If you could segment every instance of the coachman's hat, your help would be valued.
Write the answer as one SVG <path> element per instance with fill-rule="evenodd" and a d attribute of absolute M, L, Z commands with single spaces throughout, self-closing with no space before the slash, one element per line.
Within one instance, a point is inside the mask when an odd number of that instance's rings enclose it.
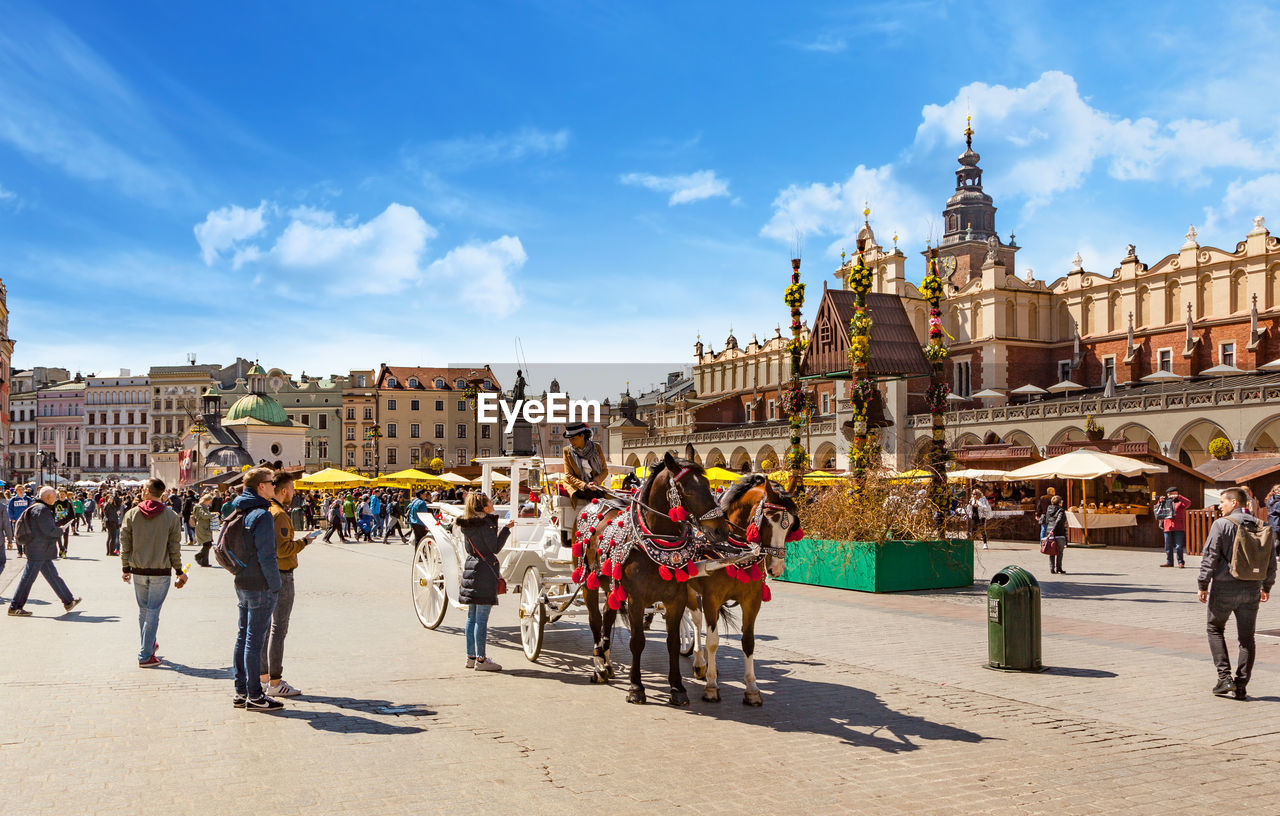
<path fill-rule="evenodd" d="M 591 429 L 581 422 L 566 424 L 563 433 L 563 437 L 570 438 L 582 434 L 586 434 L 589 440 L 592 435 Z"/>

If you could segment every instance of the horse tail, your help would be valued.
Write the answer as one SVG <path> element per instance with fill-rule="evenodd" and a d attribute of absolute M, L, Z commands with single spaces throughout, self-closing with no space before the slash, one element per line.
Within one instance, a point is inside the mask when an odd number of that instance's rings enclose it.
<path fill-rule="evenodd" d="M 735 603 L 731 606 L 728 601 L 719 608 L 717 615 L 717 631 L 721 633 L 728 633 L 739 632 L 741 629 L 741 618 L 739 610 L 739 606 Z"/>

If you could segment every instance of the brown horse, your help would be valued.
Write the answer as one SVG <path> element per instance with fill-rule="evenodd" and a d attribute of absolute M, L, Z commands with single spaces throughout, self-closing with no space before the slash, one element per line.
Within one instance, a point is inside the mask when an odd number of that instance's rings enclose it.
<path fill-rule="evenodd" d="M 755 474 L 741 478 L 721 496 L 720 505 L 734 531 L 730 543 L 762 553 L 764 568 L 756 564 L 744 569 L 736 565 L 720 568 L 703 568 L 700 576 L 690 581 L 690 591 L 700 595 L 700 611 L 694 611 L 694 626 L 697 638 L 694 655 L 694 677 L 706 679 L 703 700 L 713 702 L 720 701 L 716 656 L 719 640 L 718 628 L 726 602 L 737 601 L 741 610 L 742 646 L 745 658 L 744 705 L 761 706 L 763 701 L 756 683 L 754 667 L 754 624 L 767 590 L 764 571 L 777 578 L 784 571 L 786 542 L 800 537 L 798 509 L 794 501 L 764 476 Z M 706 620 L 706 649 L 701 644 L 702 620 Z"/>
<path fill-rule="evenodd" d="M 640 704 L 647 701 L 641 678 L 641 658 L 645 645 L 645 609 L 661 602 L 666 622 L 669 665 L 670 704 L 680 706 L 690 703 L 680 675 L 679 628 L 689 595 L 686 581 L 675 580 L 671 568 L 657 564 L 639 545 L 630 550 L 620 566 L 601 556 L 601 540 L 632 523 L 648 540 L 678 548 L 701 536 L 714 541 L 725 541 L 731 531 L 715 499 L 703 468 L 694 462 L 678 458 L 669 451 L 660 462 L 653 464 L 631 507 L 621 510 L 590 509 L 577 520 L 575 554 L 581 547 L 585 575 L 584 595 L 594 644 L 592 682 L 605 684 L 611 675 L 611 634 L 618 612 L 625 607 L 631 635 L 630 642 L 632 656 L 627 702 Z M 599 602 L 600 592 L 613 586 L 606 609 L 602 613 Z M 576 578 L 583 578 L 584 572 L 575 572 Z M 631 519 L 622 518 L 623 514 L 633 514 Z"/>

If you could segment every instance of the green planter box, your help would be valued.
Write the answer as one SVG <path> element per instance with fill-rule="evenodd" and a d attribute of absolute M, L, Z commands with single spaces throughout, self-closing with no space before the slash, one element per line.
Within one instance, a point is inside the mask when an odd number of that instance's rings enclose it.
<path fill-rule="evenodd" d="M 972 540 L 960 539 L 921 541 L 889 541 L 882 543 L 806 539 L 787 544 L 786 569 L 779 580 L 821 586 L 870 592 L 888 592 L 972 586 L 974 555 Z"/>

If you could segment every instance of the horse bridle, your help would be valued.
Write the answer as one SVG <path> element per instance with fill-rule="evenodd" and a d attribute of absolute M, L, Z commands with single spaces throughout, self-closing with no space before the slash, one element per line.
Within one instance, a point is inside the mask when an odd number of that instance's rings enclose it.
<path fill-rule="evenodd" d="M 673 509 L 679 507 L 687 510 L 683 505 L 684 496 L 679 484 L 680 479 L 689 472 L 691 468 L 685 467 L 678 472 L 675 477 L 669 480 L 667 488 L 667 496 L 669 507 Z M 723 509 L 717 504 L 713 504 L 713 508 L 700 516 L 689 516 L 693 521 L 699 524 L 705 521 L 724 517 Z"/>
<path fill-rule="evenodd" d="M 784 517 L 783 529 L 791 527 L 791 511 L 786 506 L 770 502 L 766 498 L 762 498 L 756 505 L 752 513 L 750 524 L 755 524 L 757 531 L 762 531 L 765 513 L 769 511 L 777 511 L 782 513 Z M 746 541 L 747 530 L 725 517 L 726 523 L 736 530 L 741 531 L 743 538 L 742 542 L 735 541 L 731 536 L 730 542 L 739 546 L 756 548 L 763 555 L 773 556 L 785 559 L 787 549 L 785 538 L 781 546 L 765 546 L 762 541 L 758 546 Z"/>
<path fill-rule="evenodd" d="M 723 509 L 717 504 L 709 511 L 698 516 L 691 515 L 684 506 L 683 492 L 679 485 L 679 480 L 691 470 L 686 466 L 668 481 L 667 494 L 669 509 L 665 513 L 645 503 L 638 494 L 630 498 L 638 520 L 640 507 L 660 516 L 670 517 L 670 511 L 679 508 L 685 511 L 686 517 L 680 522 L 682 530 L 679 536 L 671 536 L 645 531 L 650 538 L 667 541 L 684 541 L 691 537 L 706 539 L 710 538 L 701 527 L 702 522 L 717 518 L 725 518 L 726 523 L 730 523 L 725 517 Z"/>

